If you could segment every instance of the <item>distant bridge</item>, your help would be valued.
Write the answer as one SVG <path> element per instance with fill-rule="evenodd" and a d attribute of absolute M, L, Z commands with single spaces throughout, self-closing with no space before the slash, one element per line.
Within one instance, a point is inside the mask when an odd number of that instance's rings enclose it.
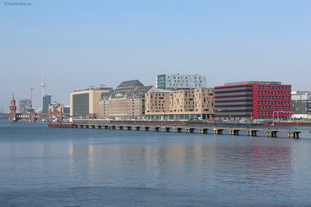
<path fill-rule="evenodd" d="M 0 113 L 0 119 L 8 119 L 9 118 L 9 114 L 7 113 Z"/>
<path fill-rule="evenodd" d="M 62 114 L 60 113 L 53 113 L 55 114 L 49 113 L 37 113 L 34 112 L 30 113 L 15 113 L 14 116 L 10 117 L 10 114 L 9 114 L 4 118 L 7 119 L 11 122 L 24 121 L 29 121 L 33 122 L 40 121 L 51 121 L 56 117 L 60 119 L 62 118 Z"/>

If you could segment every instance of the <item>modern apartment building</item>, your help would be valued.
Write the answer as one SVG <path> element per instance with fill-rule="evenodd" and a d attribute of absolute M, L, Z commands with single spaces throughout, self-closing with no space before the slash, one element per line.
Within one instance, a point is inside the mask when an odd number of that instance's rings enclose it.
<path fill-rule="evenodd" d="M 152 86 L 144 86 L 140 81 L 136 80 L 131 80 L 129 81 L 125 81 L 120 84 L 116 89 L 109 92 L 103 95 L 100 101 L 100 118 L 104 118 L 121 120 L 126 119 L 145 119 L 145 94 L 149 92 L 154 92 L 158 90 Z"/>
<path fill-rule="evenodd" d="M 92 87 L 92 86 L 88 88 L 76 90 L 75 91 L 70 93 L 70 115 L 71 117 L 80 118 L 97 118 L 99 114 L 99 101 L 103 95 L 107 93 L 112 90 L 114 90 L 110 87 L 106 87 L 105 85 L 100 85 L 97 87 Z"/>
<path fill-rule="evenodd" d="M 156 84 L 157 82 L 156 87 L 160 89 L 185 89 L 202 88 L 206 88 L 206 76 L 202 75 L 196 75 L 198 74 L 193 75 L 175 74 L 163 74 L 161 75 L 157 75 Z"/>
<path fill-rule="evenodd" d="M 292 108 L 294 115 L 295 118 L 300 118 L 298 119 L 305 118 L 310 119 L 311 117 L 311 91 L 293 91 L 292 94 Z"/>
<path fill-rule="evenodd" d="M 229 119 L 233 120 L 250 119 L 272 119 L 277 118 L 283 120 L 285 120 L 292 116 L 291 99 L 291 85 L 282 85 L 281 82 L 250 81 L 241 82 L 227 83 L 223 86 L 219 86 L 215 87 L 215 119 Z"/>
<path fill-rule="evenodd" d="M 151 92 L 146 94 L 146 115 L 148 119 L 163 120 L 171 119 L 178 120 L 201 119 L 208 119 L 214 115 L 214 88 L 198 88 L 196 89 L 181 89 L 172 91 L 160 92 Z"/>

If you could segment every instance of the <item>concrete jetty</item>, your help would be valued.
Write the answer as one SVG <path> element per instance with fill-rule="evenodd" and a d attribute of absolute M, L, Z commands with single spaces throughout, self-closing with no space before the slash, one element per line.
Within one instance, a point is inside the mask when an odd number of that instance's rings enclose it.
<path fill-rule="evenodd" d="M 229 134 L 234 136 L 238 136 L 242 134 L 242 132 L 248 136 L 257 137 L 259 132 L 263 132 L 268 137 L 279 137 L 280 132 L 286 133 L 289 138 L 299 139 L 301 133 L 308 132 L 306 133 L 311 133 L 311 130 L 284 129 L 262 128 L 253 128 L 249 127 L 245 128 L 237 127 L 229 127 L 196 125 L 191 126 L 187 125 L 181 125 L 159 124 L 152 124 L 148 123 L 144 124 L 140 123 L 118 123 L 82 122 L 75 122 L 73 123 L 49 123 L 48 127 L 73 128 L 85 128 L 98 129 L 121 130 L 146 131 L 162 132 L 189 133 L 198 133 L 205 134 L 212 133 L 220 135 L 225 134 Z"/>

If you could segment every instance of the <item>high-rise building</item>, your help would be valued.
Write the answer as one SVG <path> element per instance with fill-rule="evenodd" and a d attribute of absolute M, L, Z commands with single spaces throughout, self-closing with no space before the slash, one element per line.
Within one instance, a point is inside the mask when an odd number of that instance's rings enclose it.
<path fill-rule="evenodd" d="M 109 92 L 103 95 L 100 101 L 100 118 L 119 119 L 141 119 L 145 118 L 145 94 L 152 91 L 159 91 L 152 86 L 144 86 L 140 81 L 136 80 L 131 80 L 129 81 L 125 81 L 120 84 L 116 89 Z"/>
<path fill-rule="evenodd" d="M 197 119 L 208 119 L 214 115 L 214 88 L 198 88 L 196 89 L 181 89 L 172 91 L 160 92 L 150 92 L 146 94 L 146 115 L 148 119 L 182 120 Z"/>
<path fill-rule="evenodd" d="M 107 87 L 104 85 L 99 85 L 98 87 L 94 87 L 92 86 L 88 88 L 76 90 L 75 91 L 70 93 L 70 116 L 80 118 L 97 118 L 99 113 L 99 101 L 103 95 L 107 93 L 113 89 L 111 87 Z"/>
<path fill-rule="evenodd" d="M 202 75 L 195 74 L 195 75 L 174 74 L 163 74 L 161 75 L 157 75 L 156 84 L 157 82 L 156 87 L 160 89 L 185 89 L 202 88 L 206 88 L 206 76 Z"/>
<path fill-rule="evenodd" d="M 311 118 L 311 91 L 293 91 L 292 94 L 292 108 L 294 115 L 295 118 Z"/>
<path fill-rule="evenodd" d="M 241 82 L 227 83 L 223 86 L 219 86 L 215 87 L 215 119 L 228 119 L 232 120 L 251 119 L 275 119 L 275 118 L 283 120 L 287 119 L 292 116 L 291 99 L 291 85 L 282 85 L 281 82 L 250 81 Z"/>
<path fill-rule="evenodd" d="M 51 95 L 45 95 L 44 97 L 43 95 L 43 100 L 42 113 L 49 113 L 49 104 L 51 104 Z"/>

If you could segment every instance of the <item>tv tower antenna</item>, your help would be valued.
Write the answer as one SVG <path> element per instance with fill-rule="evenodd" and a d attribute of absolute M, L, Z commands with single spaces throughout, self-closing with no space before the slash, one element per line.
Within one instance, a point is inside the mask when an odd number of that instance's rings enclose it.
<path fill-rule="evenodd" d="M 31 106 L 30 106 L 32 110 L 32 102 L 33 92 L 33 88 L 30 88 L 30 102 Z"/>
<path fill-rule="evenodd" d="M 45 93 L 45 88 L 46 86 L 44 74 L 44 70 L 43 68 L 42 77 L 41 87 L 42 89 L 42 97 L 44 97 Z"/>

